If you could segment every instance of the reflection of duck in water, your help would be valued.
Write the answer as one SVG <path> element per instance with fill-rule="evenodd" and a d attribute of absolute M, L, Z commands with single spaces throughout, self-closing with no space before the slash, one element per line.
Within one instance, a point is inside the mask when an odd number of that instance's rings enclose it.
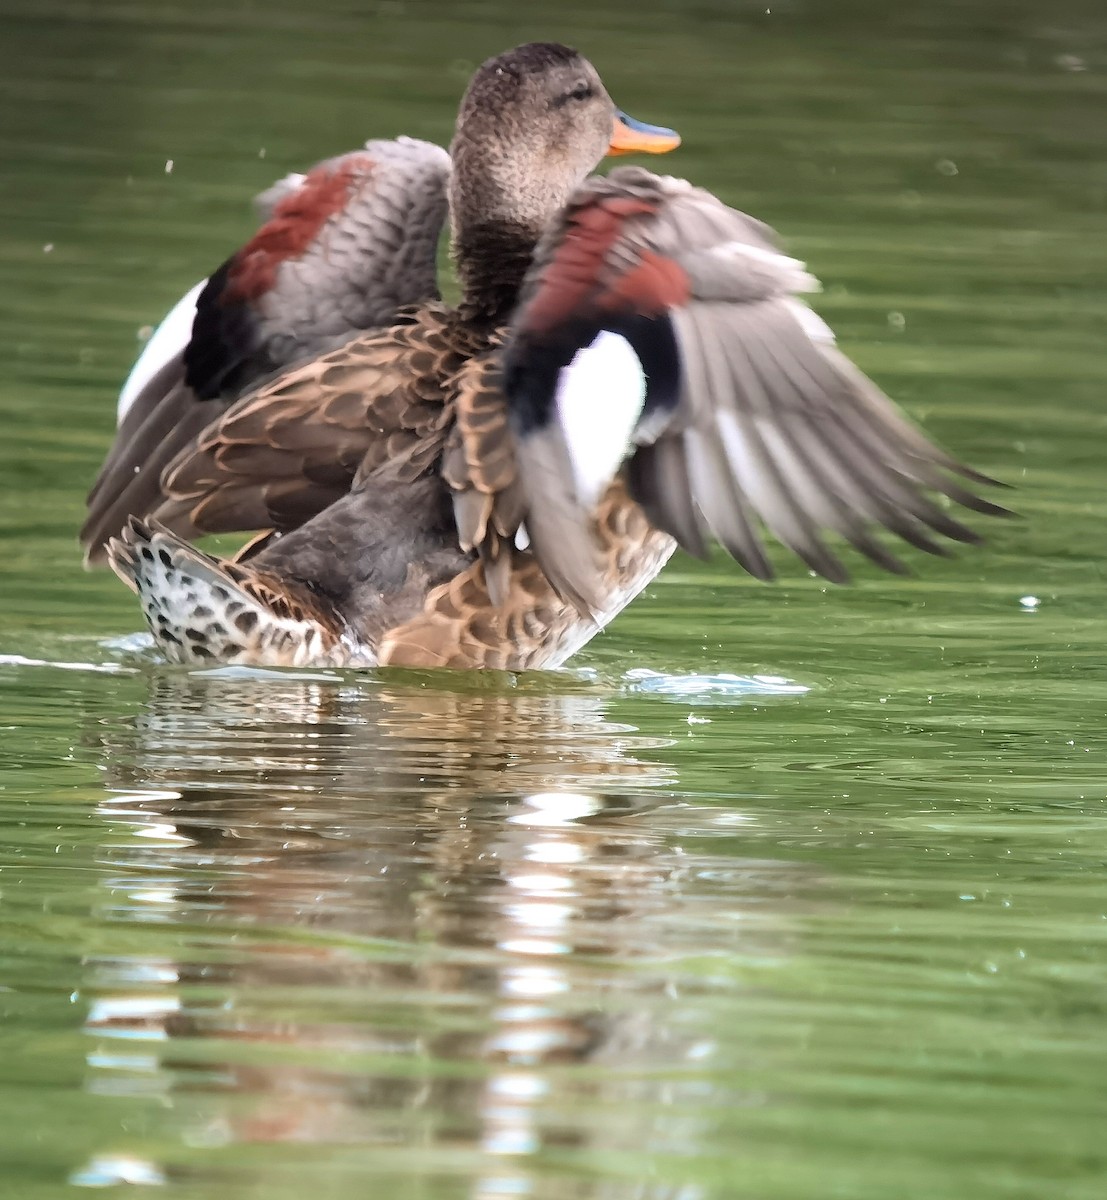
<path fill-rule="evenodd" d="M 170 658 L 186 661 L 524 668 L 557 665 L 573 653 L 655 576 L 678 542 L 701 554 L 710 534 L 757 577 L 772 574 L 756 528 L 758 520 L 816 571 L 834 580 L 845 574 L 822 534 L 835 531 L 886 569 L 903 568 L 869 531 L 881 525 L 922 549 L 941 552 L 935 534 L 967 542 L 974 536 L 926 496 L 934 490 L 980 511 L 997 511 L 955 481 L 983 479 L 934 447 L 834 347 L 831 333 L 796 296 L 814 285 L 800 264 L 778 252 L 768 229 L 699 189 L 634 168 L 585 181 L 606 150 L 672 148 L 676 135 L 622 120 L 591 65 L 566 47 L 535 43 L 490 60 L 477 72 L 463 100 L 451 149 L 450 214 L 463 298 L 456 309 L 433 303 L 405 315 L 388 331 L 363 335 L 239 401 L 194 439 L 158 477 L 152 501 L 131 522 L 109 551 L 113 567 L 138 592 L 154 636 Z M 236 563 L 221 563 L 188 547 L 182 536 L 246 529 L 276 530 Z"/>
<path fill-rule="evenodd" d="M 113 795 L 101 808 L 116 832 L 104 855 L 111 895 L 101 957 L 89 963 L 90 1027 L 121 1091 L 163 1089 L 174 1132 L 203 1140 L 421 1147 L 423 1154 L 464 1154 L 475 1183 L 527 1176 L 541 1147 L 631 1149 L 654 1139 L 625 1109 L 632 1095 L 643 1111 L 682 1092 L 670 1074 L 710 1051 L 703 1032 L 675 1019 L 686 982 L 680 964 L 740 941 L 743 953 L 779 955 L 786 901 L 765 905 L 766 893 L 782 896 L 794 868 L 778 863 L 745 863 L 749 900 L 774 911 L 750 931 L 706 884 L 725 862 L 709 850 L 680 851 L 688 830 L 710 828 L 715 814 L 671 802 L 672 772 L 649 762 L 650 745 L 606 718 L 604 698 L 591 694 L 363 686 L 291 678 L 269 682 L 155 674 L 151 699 L 130 733 L 108 731 Z M 610 1112 L 602 1134 L 577 1113 Z M 564 1064 L 594 1064 L 585 1074 L 566 1078 Z"/>
<path fill-rule="evenodd" d="M 638 757 L 652 743 L 606 717 L 609 696 L 598 688 L 559 677 L 554 687 L 541 675 L 508 683 L 500 677 L 457 677 L 458 687 L 426 686 L 424 681 L 352 684 L 340 677 L 266 673 L 260 678 L 162 670 L 151 675 L 152 700 L 135 719 L 135 735 L 110 746 L 112 786 L 179 792 L 184 799 L 203 798 L 215 785 L 263 824 L 284 822 L 274 799 L 324 789 L 332 806 L 322 812 L 326 819 L 358 820 L 368 802 L 379 815 L 384 805 L 401 824 L 412 816 L 411 804 L 430 793 L 432 808 L 460 790 L 466 804 L 473 796 L 526 795 L 552 789 L 615 792 L 622 783 L 636 791 L 663 786 L 674 778 L 670 769 Z"/>

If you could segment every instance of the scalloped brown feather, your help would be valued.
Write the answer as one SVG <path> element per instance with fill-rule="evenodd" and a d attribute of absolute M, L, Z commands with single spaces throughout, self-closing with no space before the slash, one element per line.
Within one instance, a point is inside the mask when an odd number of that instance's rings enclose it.
<path fill-rule="evenodd" d="M 406 324 L 362 337 L 290 373 L 238 403 L 201 436 L 196 445 L 168 467 L 161 483 L 168 500 L 157 509 L 157 518 L 184 536 L 213 532 L 296 528 L 346 494 L 356 479 L 370 474 L 384 462 L 406 467 L 409 478 L 423 473 L 440 453 L 449 419 L 441 379 L 454 373 L 464 361 L 448 308 L 435 304 L 408 316 Z"/>
<path fill-rule="evenodd" d="M 466 364 L 454 382 L 454 420 L 443 461 L 442 474 L 453 493 L 454 514 L 461 546 L 467 550 L 476 549 L 484 565 L 486 585 L 495 604 L 507 604 L 513 560 L 512 547 L 522 516 L 522 492 L 517 474 L 514 443 L 503 395 L 499 348 L 503 335 L 495 335 L 490 351 Z"/>
<path fill-rule="evenodd" d="M 620 482 L 613 483 L 595 512 L 593 528 L 603 573 L 609 587 L 604 608 L 593 622 L 557 594 L 534 558 L 510 545 L 503 548 L 501 557 L 509 564 L 510 582 L 501 603 L 490 595 L 483 562 L 478 561 L 449 582 L 430 591 L 422 614 L 384 634 L 377 651 L 380 665 L 520 670 L 558 667 L 614 617 L 656 575 L 675 549 L 675 540 L 651 527 L 641 508 L 631 499 Z"/>

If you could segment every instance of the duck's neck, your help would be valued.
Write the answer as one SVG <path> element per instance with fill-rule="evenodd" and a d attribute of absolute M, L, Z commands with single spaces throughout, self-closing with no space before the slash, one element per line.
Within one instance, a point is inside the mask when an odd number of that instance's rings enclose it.
<path fill-rule="evenodd" d="M 513 220 L 484 219 L 455 221 L 452 251 L 462 292 L 459 310 L 465 319 L 500 324 L 506 320 L 514 307 L 540 231 Z"/>
<path fill-rule="evenodd" d="M 451 146 L 452 169 L 449 193 L 452 235 L 452 252 L 462 290 L 461 313 L 472 320 L 486 319 L 500 323 L 510 314 L 540 235 L 563 202 L 557 172 L 552 170 L 548 155 L 539 145 L 530 145 L 522 132 L 466 128 L 460 129 Z"/>

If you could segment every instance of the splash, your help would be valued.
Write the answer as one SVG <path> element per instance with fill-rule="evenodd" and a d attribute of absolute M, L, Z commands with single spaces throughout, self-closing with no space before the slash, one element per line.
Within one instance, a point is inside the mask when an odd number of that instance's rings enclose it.
<path fill-rule="evenodd" d="M 719 703 L 737 699 L 806 694 L 811 688 L 784 677 L 764 674 L 738 675 L 729 673 L 674 675 L 638 667 L 627 672 L 624 677 L 631 691 L 658 695 L 683 701 L 696 700 Z"/>

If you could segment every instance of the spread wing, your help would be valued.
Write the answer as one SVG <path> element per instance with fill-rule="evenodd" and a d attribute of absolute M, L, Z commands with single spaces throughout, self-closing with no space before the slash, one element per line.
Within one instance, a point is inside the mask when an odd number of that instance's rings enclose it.
<path fill-rule="evenodd" d="M 967 543 L 978 537 L 931 498 L 934 492 L 980 513 L 1004 513 L 959 482 L 992 483 L 933 445 L 836 347 L 826 325 L 797 297 L 817 286 L 799 263 L 778 251 L 771 230 L 690 184 L 625 167 L 584 185 L 539 246 L 505 353 L 505 386 L 517 439 L 524 517 L 534 552 L 557 590 L 585 611 L 595 611 L 600 597 L 589 518 L 593 500 L 623 463 L 632 493 L 654 522 L 692 552 L 701 554 L 710 535 L 757 578 L 773 575 L 761 541 L 761 525 L 826 579 L 845 581 L 846 570 L 823 538 L 835 532 L 888 571 L 903 571 L 903 565 L 872 534 L 880 526 L 927 552 L 945 553 L 935 535 Z"/>
<path fill-rule="evenodd" d="M 177 305 L 149 343 L 120 396 L 120 428 L 88 499 L 89 514 L 80 536 L 91 562 L 103 560 L 105 542 L 123 528 L 128 516 L 154 513 L 164 500 L 163 471 L 247 391 L 286 368 L 341 345 L 363 330 L 390 326 L 404 307 L 436 297 L 436 251 L 445 212 L 449 158 L 444 150 L 429 143 L 405 138 L 368 143 L 365 149 L 320 164 L 305 176 L 289 176 L 258 198 L 265 222 L 254 237 Z"/>

